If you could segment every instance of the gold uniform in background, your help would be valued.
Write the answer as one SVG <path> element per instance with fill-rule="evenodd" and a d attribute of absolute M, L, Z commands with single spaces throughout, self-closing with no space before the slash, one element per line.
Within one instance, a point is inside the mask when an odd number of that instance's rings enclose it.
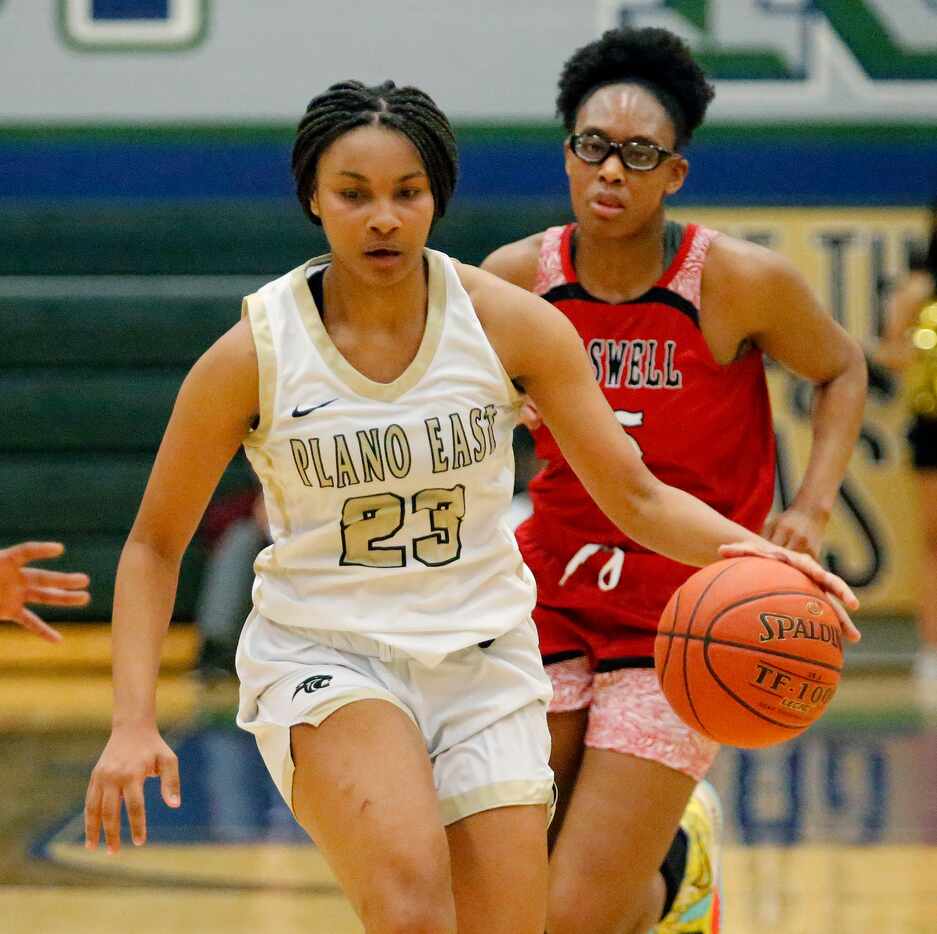
<path fill-rule="evenodd" d="M 921 309 L 918 321 L 912 332 L 911 339 L 917 353 L 907 375 L 907 391 L 910 408 L 915 414 L 929 418 L 937 419 L 937 300 Z"/>

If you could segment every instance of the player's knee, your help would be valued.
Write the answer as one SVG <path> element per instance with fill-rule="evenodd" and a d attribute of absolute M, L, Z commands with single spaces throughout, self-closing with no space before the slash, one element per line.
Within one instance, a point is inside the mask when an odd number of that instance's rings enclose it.
<path fill-rule="evenodd" d="M 573 934 L 578 931 L 592 930 L 594 919 L 590 918 L 597 894 L 594 886 L 590 886 L 585 878 L 577 874 L 551 878 L 550 892 L 548 900 L 548 922 L 547 929 L 550 934 Z"/>
<path fill-rule="evenodd" d="M 362 911 L 362 918 L 367 934 L 456 934 L 457 930 L 454 908 L 450 905 L 432 899 L 419 897 L 408 899 L 392 898 L 386 901 L 380 899 L 368 900 L 371 904 Z"/>
<path fill-rule="evenodd" d="M 596 866 L 594 872 L 584 865 L 583 870 L 551 875 L 547 931 L 551 934 L 581 934 L 585 931 L 601 934 L 628 930 L 633 917 L 642 916 L 649 880 L 643 878 L 632 878 L 624 868 L 611 879 Z"/>
<path fill-rule="evenodd" d="M 548 909 L 547 931 L 551 934 L 572 934 L 583 921 L 581 914 L 573 909 L 572 905 L 564 904 L 557 904 L 551 899 Z"/>
<path fill-rule="evenodd" d="M 640 932 L 635 926 L 629 912 L 625 909 L 594 902 L 587 902 L 576 905 L 565 904 L 561 905 L 551 903 L 546 929 L 549 934 L 583 934 L 586 930 L 592 934 L 619 934 L 623 931 L 634 931 L 638 934 L 644 934 L 650 925 L 639 924 Z"/>
<path fill-rule="evenodd" d="M 414 859 L 401 856 L 384 865 L 369 887 L 361 906 L 362 919 L 369 934 L 456 934 L 456 918 L 447 859 Z"/>
<path fill-rule="evenodd" d="M 586 903 L 575 905 L 569 903 L 559 904 L 551 900 L 548 913 L 547 930 L 548 934 L 581 934 L 585 931 L 593 932 L 618 931 L 617 921 L 613 922 L 615 927 L 605 927 L 601 926 L 593 905 Z"/>

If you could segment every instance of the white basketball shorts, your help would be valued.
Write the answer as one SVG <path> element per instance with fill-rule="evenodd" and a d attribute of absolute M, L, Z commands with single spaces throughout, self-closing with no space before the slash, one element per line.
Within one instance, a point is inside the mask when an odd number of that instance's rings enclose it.
<path fill-rule="evenodd" d="M 547 804 L 551 815 L 554 795 L 546 712 L 553 690 L 542 666 L 534 623 L 526 622 L 484 646 L 473 646 L 447 655 L 441 663 L 431 669 L 392 648 L 357 634 L 280 626 L 253 611 L 242 630 L 237 656 L 237 669 L 241 684 L 237 724 L 255 735 L 263 759 L 286 803 L 292 807 L 293 765 L 290 744 L 290 727 L 301 722 L 317 726 L 342 706 L 363 699 L 383 699 L 397 706 L 415 723 L 425 739 L 439 797 L 442 822 L 447 825 L 478 812 L 508 805 Z"/>

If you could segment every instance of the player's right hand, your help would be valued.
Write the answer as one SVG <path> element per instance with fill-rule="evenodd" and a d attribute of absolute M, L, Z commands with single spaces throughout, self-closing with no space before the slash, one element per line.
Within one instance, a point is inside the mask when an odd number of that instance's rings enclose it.
<path fill-rule="evenodd" d="M 115 727 L 91 775 L 85 802 L 85 847 L 96 850 L 102 828 L 108 853 L 113 855 L 120 850 L 121 801 L 126 808 L 134 844 L 138 846 L 145 844 L 147 833 L 143 788 L 146 777 L 160 777 L 162 797 L 167 806 L 175 808 L 181 805 L 180 783 L 177 757 L 161 737 L 155 725 Z"/>
<path fill-rule="evenodd" d="M 543 423 L 542 418 L 536 406 L 532 401 L 529 396 L 523 396 L 519 417 L 520 422 L 526 426 L 529 431 L 533 432 L 540 428 Z"/>

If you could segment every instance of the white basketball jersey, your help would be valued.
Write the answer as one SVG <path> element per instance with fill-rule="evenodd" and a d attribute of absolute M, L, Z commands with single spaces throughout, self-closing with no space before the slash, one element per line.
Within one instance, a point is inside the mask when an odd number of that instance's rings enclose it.
<path fill-rule="evenodd" d="M 506 519 L 514 484 L 512 436 L 520 399 L 484 332 L 449 257 L 428 249 L 428 309 L 424 335 L 415 359 L 393 383 L 375 383 L 353 368 L 332 344 L 312 296 L 307 278 L 328 265 L 329 256 L 313 259 L 244 299 L 258 354 L 260 375 L 260 423 L 244 444 L 249 459 L 262 482 L 273 542 L 255 561 L 254 603 L 260 613 L 281 625 L 361 633 L 433 666 L 448 653 L 497 637 L 530 618 L 535 597 L 534 582 L 521 557 Z"/>

